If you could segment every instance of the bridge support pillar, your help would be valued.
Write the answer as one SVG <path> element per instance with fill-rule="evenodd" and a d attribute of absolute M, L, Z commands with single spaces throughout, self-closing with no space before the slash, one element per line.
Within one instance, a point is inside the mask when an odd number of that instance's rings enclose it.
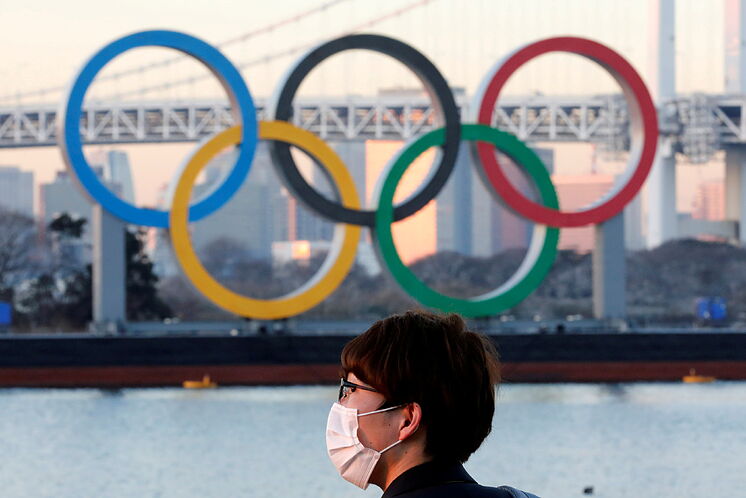
<path fill-rule="evenodd" d="M 93 207 L 92 221 L 93 255 L 92 275 L 93 285 L 93 328 L 95 332 L 110 333 L 115 333 L 121 330 L 126 320 L 125 245 L 125 223 L 104 209 L 97 203 Z"/>
<path fill-rule="evenodd" d="M 663 136 L 659 141 L 657 154 L 646 185 L 648 215 L 647 238 L 647 248 L 654 248 L 677 237 L 677 229 L 678 225 L 676 199 L 676 163 L 671 140 Z"/>
<path fill-rule="evenodd" d="M 648 248 L 654 248 L 676 237 L 677 222 L 676 203 L 676 167 L 671 138 L 661 137 L 658 143 L 658 149 L 655 160 L 647 182 L 647 201 L 648 219 L 646 240 Z M 650 88 L 659 110 L 659 118 L 661 117 L 660 108 L 663 102 L 676 96 L 675 73 L 675 0 L 654 0 L 649 3 L 650 13 L 650 48 L 649 54 L 650 72 Z"/>
<path fill-rule="evenodd" d="M 724 32 L 725 36 L 724 41 L 725 55 L 724 53 L 725 92 L 729 94 L 741 94 L 746 93 L 746 7 L 743 0 L 725 0 L 724 11 Z"/>
<path fill-rule="evenodd" d="M 626 269 L 625 232 L 624 213 L 622 212 L 602 223 L 595 226 L 595 245 L 592 256 L 593 300 L 593 311 L 595 319 L 618 319 L 626 317 Z"/>
<path fill-rule="evenodd" d="M 726 148 L 725 161 L 726 165 L 725 178 L 725 208 L 726 220 L 737 221 L 737 239 L 741 245 L 746 245 L 746 147 L 742 146 L 731 146 Z"/>

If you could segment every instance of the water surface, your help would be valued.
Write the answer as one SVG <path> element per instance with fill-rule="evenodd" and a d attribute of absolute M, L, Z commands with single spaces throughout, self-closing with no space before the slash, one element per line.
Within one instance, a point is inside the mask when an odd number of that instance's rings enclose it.
<path fill-rule="evenodd" d="M 381 496 L 377 487 L 363 492 L 339 478 L 325 454 L 324 431 L 328 410 L 336 394 L 336 387 L 283 387 L 275 388 L 222 388 L 206 392 L 176 389 L 74 390 L 0 390 L 0 480 L 3 497 L 344 497 Z M 703 385 L 668 384 L 508 385 L 501 387 L 493 431 L 481 449 L 465 464 L 468 471 L 484 485 L 510 484 L 546 497 L 581 497 L 586 486 L 593 486 L 595 498 L 646 496 L 672 497 L 743 496 L 746 488 L 746 382 Z"/>

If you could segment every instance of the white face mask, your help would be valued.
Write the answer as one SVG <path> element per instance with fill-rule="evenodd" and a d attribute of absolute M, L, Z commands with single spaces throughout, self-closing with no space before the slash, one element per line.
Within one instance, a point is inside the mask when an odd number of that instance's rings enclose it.
<path fill-rule="evenodd" d="M 403 441 L 399 440 L 380 451 L 365 447 L 358 439 L 358 417 L 366 416 L 399 408 L 399 406 L 392 407 L 360 414 L 357 409 L 348 408 L 338 403 L 334 403 L 330 411 L 327 423 L 326 440 L 328 455 L 342 477 L 348 481 L 364 490 L 368 487 L 370 476 L 383 453 Z"/>

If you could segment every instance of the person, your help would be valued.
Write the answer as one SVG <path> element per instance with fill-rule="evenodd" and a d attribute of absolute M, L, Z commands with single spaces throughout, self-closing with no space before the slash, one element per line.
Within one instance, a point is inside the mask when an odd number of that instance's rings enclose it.
<path fill-rule="evenodd" d="M 381 319 L 345 346 L 341 354 L 342 374 L 338 401 L 332 405 L 327 422 L 326 438 L 328 455 L 342 477 L 362 489 L 373 483 L 384 491 L 383 498 L 478 497 L 538 497 L 507 486 L 491 487 L 479 485 L 464 469 L 463 464 L 480 446 L 491 430 L 495 404 L 495 390 L 500 380 L 500 365 L 496 349 L 487 337 L 469 330 L 463 319 L 457 314 L 444 315 L 421 311 L 411 311 Z"/>

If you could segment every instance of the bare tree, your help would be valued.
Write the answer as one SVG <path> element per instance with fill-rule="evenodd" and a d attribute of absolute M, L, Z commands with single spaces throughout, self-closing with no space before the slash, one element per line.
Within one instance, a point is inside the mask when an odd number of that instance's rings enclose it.
<path fill-rule="evenodd" d="M 36 227 L 33 219 L 23 214 L 6 210 L 0 208 L 0 298 L 8 299 L 12 294 L 11 288 L 31 272 L 36 244 Z"/>

